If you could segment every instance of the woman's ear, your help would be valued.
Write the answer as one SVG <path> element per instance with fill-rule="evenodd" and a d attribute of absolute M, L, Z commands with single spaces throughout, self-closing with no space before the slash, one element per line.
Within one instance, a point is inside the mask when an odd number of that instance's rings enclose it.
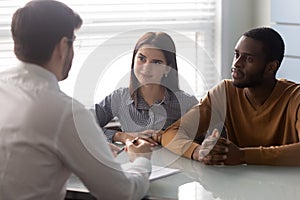
<path fill-rule="evenodd" d="M 164 75 L 166 77 L 167 77 L 171 70 L 171 67 L 167 65 L 166 64 L 166 69 Z"/>

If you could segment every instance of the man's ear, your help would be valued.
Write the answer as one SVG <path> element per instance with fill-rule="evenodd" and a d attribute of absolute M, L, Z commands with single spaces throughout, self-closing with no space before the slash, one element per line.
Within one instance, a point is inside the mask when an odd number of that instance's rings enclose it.
<path fill-rule="evenodd" d="M 275 72 L 278 70 L 279 66 L 279 61 L 277 60 L 275 60 L 271 62 L 270 61 L 267 65 L 267 69 L 266 67 L 267 72 L 277 73 Z"/>
<path fill-rule="evenodd" d="M 67 55 L 69 47 L 69 41 L 67 37 L 62 37 L 58 44 L 56 45 L 56 49 L 58 54 L 60 58 L 64 59 Z"/>

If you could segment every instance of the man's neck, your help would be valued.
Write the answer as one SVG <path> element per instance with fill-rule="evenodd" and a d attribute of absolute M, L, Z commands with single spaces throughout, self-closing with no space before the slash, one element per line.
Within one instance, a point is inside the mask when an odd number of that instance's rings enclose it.
<path fill-rule="evenodd" d="M 261 106 L 262 106 L 272 93 L 277 81 L 275 78 L 273 81 L 268 81 L 268 84 L 265 84 L 258 87 L 253 87 L 245 88 L 244 91 L 247 98 L 252 105 L 253 107 L 257 108 Z"/>

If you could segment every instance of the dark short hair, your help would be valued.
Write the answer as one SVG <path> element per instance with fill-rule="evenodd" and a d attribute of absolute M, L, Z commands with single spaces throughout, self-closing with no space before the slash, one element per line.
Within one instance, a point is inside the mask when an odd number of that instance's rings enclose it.
<path fill-rule="evenodd" d="M 248 31 L 243 34 L 244 36 L 249 37 L 255 40 L 257 40 L 263 43 L 263 49 L 266 54 L 266 59 L 268 62 L 271 61 L 278 60 L 280 65 L 282 61 L 284 56 L 285 46 L 284 42 L 281 36 L 278 32 L 271 28 L 267 27 L 258 27 L 260 28 L 255 28 Z"/>
<path fill-rule="evenodd" d="M 130 83 L 129 88 L 131 95 L 135 95 L 136 90 L 140 86 L 138 81 L 133 71 L 135 58 L 136 54 L 141 47 L 145 45 L 150 45 L 157 49 L 161 50 L 166 60 L 167 64 L 171 69 L 167 77 L 163 77 L 161 83 L 161 85 L 173 92 L 175 92 L 179 90 L 178 70 L 177 65 L 176 54 L 176 50 L 174 42 L 171 37 L 167 34 L 163 32 L 147 32 L 138 40 L 135 46 L 132 59 L 131 68 L 131 72 Z"/>
<path fill-rule="evenodd" d="M 82 24 L 82 18 L 66 5 L 60 2 L 52 0 L 35 0 L 29 2 L 23 7 L 18 9 L 13 16 L 11 26 L 11 30 L 14 42 L 14 51 L 18 59 L 27 62 L 43 65 L 50 59 L 55 46 L 64 36 L 71 39 L 73 38 L 74 30 L 80 28 Z"/>

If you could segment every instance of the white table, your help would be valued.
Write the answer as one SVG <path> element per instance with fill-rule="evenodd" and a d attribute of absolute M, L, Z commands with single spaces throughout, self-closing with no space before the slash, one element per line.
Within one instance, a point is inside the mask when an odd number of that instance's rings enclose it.
<path fill-rule="evenodd" d="M 300 199 L 300 167 L 282 167 L 260 166 L 211 166 L 207 166 L 195 161 L 178 156 L 162 148 L 159 148 L 153 152 L 152 160 L 154 165 L 165 166 L 172 168 L 176 168 L 181 170 L 181 172 L 161 179 L 156 180 L 151 182 L 149 190 L 145 199 L 178 199 L 178 187 L 183 184 L 195 181 L 201 184 L 204 189 L 203 193 L 209 194 L 214 197 L 211 199 L 226 200 L 266 200 L 270 199 L 275 200 L 291 200 Z M 79 195 L 81 199 L 92 199 L 85 187 L 80 182 L 77 178 L 72 178 L 68 185 L 68 195 L 70 199 L 75 198 Z M 122 153 L 117 159 L 121 162 L 126 162 L 127 158 L 126 153 Z"/>

